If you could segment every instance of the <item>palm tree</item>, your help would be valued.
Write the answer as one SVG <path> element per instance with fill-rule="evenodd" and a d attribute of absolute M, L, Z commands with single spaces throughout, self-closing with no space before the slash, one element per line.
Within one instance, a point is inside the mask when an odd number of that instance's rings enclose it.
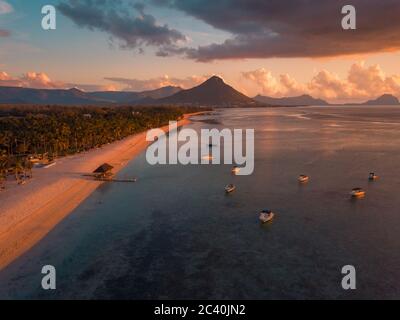
<path fill-rule="evenodd" d="M 32 170 L 33 166 L 32 162 L 28 160 L 28 159 L 27 157 L 24 161 L 24 165 L 25 171 L 26 169 L 29 173 L 29 178 L 31 179 L 33 176 Z"/>
<path fill-rule="evenodd" d="M 5 150 L 1 150 L 0 157 L 0 190 L 5 188 L 4 183 L 5 182 L 7 177 L 8 161 L 7 155 Z"/>
<path fill-rule="evenodd" d="M 15 177 L 18 183 L 20 183 L 20 173 L 24 172 L 24 168 L 23 164 L 21 160 L 17 158 L 15 161 L 14 165 L 14 169 Z"/>

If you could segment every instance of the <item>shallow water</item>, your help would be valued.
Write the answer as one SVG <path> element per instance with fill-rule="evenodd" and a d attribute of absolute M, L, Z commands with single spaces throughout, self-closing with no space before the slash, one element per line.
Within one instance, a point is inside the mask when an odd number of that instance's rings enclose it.
<path fill-rule="evenodd" d="M 400 189 L 400 173 L 397 167 L 400 162 L 400 107 L 316 107 L 260 109 L 223 109 L 209 116 L 197 117 L 191 128 L 255 128 L 255 172 L 249 176 L 231 176 L 231 165 L 165 166 L 149 166 L 143 154 L 130 163 L 118 176 L 136 176 L 140 179 L 134 184 L 105 184 L 31 250 L 0 273 L 0 298 L 176 299 L 310 299 L 314 298 L 367 299 L 400 298 L 400 197 L 396 194 Z M 54 265 L 57 270 L 57 291 L 48 292 L 40 289 L 42 265 Z M 357 290 L 344 291 L 341 287 L 341 268 L 345 265 L 354 265 L 357 271 Z M 277 213 L 272 224 L 259 225 L 257 212 L 267 207 Z M 365 199 L 352 201 L 348 194 L 353 187 L 362 187 L 368 192 Z M 307 185 L 298 185 L 297 176 L 304 173 L 312 178 Z M 234 193 L 226 196 L 223 189 L 228 182 L 238 186 Z M 371 184 L 367 179 L 370 171 L 374 171 L 382 178 Z"/>

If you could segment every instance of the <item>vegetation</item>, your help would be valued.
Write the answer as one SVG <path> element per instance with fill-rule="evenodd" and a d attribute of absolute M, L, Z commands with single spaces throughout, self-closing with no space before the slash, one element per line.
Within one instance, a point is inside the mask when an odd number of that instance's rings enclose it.
<path fill-rule="evenodd" d="M 171 120 L 178 120 L 184 113 L 197 112 L 200 108 L 176 107 L 74 107 L 50 106 L 0 106 L 0 187 L 8 175 L 14 174 L 18 181 L 32 176 L 32 162 L 36 160 L 51 161 L 57 157 L 77 153 L 101 146 L 145 130 L 165 125 Z"/>

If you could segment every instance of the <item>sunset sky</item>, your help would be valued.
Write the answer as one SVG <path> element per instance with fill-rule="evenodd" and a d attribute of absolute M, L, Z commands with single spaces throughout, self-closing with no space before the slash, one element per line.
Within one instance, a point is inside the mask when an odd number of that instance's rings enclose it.
<path fill-rule="evenodd" d="M 400 0 L 309 1 L 305 0 L 200 0 L 38 0 L 32 1 L 0 0 L 0 85 L 42 88 L 69 88 L 75 86 L 84 90 L 121 90 L 142 91 L 168 85 L 176 85 L 188 88 L 198 84 L 214 73 L 224 78 L 226 82 L 248 95 L 291 96 L 306 93 L 332 102 L 361 101 L 389 92 L 400 98 Z M 57 30 L 45 31 L 41 28 L 41 7 L 52 3 L 57 9 Z M 357 11 L 357 30 L 343 30 L 341 26 L 341 7 L 346 4 L 353 4 Z"/>

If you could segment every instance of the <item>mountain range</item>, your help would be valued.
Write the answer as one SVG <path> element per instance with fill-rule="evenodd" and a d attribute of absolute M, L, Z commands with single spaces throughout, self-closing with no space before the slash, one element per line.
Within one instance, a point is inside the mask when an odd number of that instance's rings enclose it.
<path fill-rule="evenodd" d="M 180 87 L 169 86 L 154 90 L 141 92 L 115 91 L 85 92 L 76 88 L 68 89 L 35 89 L 16 87 L 0 87 L 0 104 L 51 104 L 74 105 L 91 105 L 114 104 L 135 104 L 142 103 L 143 101 L 160 99 L 174 94 L 182 90 Z"/>
<path fill-rule="evenodd" d="M 317 99 L 309 95 L 304 95 L 292 97 L 275 98 L 266 96 L 258 95 L 252 99 L 227 84 L 219 77 L 213 76 L 201 84 L 193 88 L 185 90 L 179 87 L 173 86 L 164 87 L 154 90 L 140 92 L 118 91 L 110 91 L 88 92 L 82 91 L 76 88 L 68 89 L 36 89 L 16 87 L 0 87 L 0 104 L 26 104 L 69 105 L 187 105 L 225 107 L 277 106 L 303 106 L 316 105 L 325 106 L 331 104 L 321 99 Z M 360 105 L 400 105 L 399 100 L 394 96 L 389 94 L 385 94 L 375 99 L 359 104 Z"/>

